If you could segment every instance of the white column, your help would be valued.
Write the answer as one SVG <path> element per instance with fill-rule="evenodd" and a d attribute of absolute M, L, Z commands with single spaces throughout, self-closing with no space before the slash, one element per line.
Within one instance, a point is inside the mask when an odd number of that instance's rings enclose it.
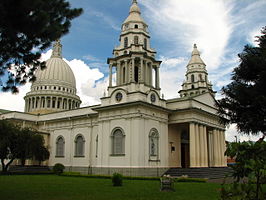
<path fill-rule="evenodd" d="M 196 154 L 196 167 L 199 167 L 200 165 L 200 144 L 199 135 L 200 137 L 199 132 L 199 125 L 197 124 L 195 124 L 195 138 Z"/>
<path fill-rule="evenodd" d="M 208 143 L 207 138 L 207 127 L 205 126 L 203 126 L 203 157 L 204 167 L 208 167 L 208 148 L 207 148 L 208 146 L 207 141 Z"/>
<path fill-rule="evenodd" d="M 135 82 L 135 58 L 132 58 L 131 72 L 130 82 L 131 80 L 131 82 Z"/>
<path fill-rule="evenodd" d="M 214 166 L 217 167 L 219 166 L 220 148 L 219 146 L 218 131 L 219 130 L 214 129 L 213 133 L 214 147 Z"/>
<path fill-rule="evenodd" d="M 139 79 L 140 81 L 138 82 L 143 83 L 144 80 L 143 79 L 144 76 L 143 75 L 144 70 L 143 69 L 143 58 L 140 58 L 140 75 Z"/>
<path fill-rule="evenodd" d="M 127 60 L 124 60 L 125 64 L 125 83 L 128 83 L 128 79 L 129 75 L 128 74 L 129 70 L 128 69 L 128 65 Z"/>
<path fill-rule="evenodd" d="M 222 166 L 227 166 L 227 158 L 224 154 L 224 153 L 226 150 L 225 134 L 225 133 L 222 129 L 220 132 L 221 132 L 222 142 L 223 151 L 223 155 Z"/>
<path fill-rule="evenodd" d="M 117 86 L 122 84 L 120 83 L 122 82 L 121 79 L 121 67 L 120 62 L 117 62 L 117 68 L 116 66 L 117 71 L 116 69 L 117 74 L 116 72 L 116 78 L 117 80 L 116 79 Z"/>
<path fill-rule="evenodd" d="M 190 123 L 189 126 L 189 139 L 190 143 L 189 144 L 190 160 L 190 167 L 196 167 L 196 148 L 195 143 L 196 145 L 195 136 L 195 125 L 194 123 Z"/>
<path fill-rule="evenodd" d="M 109 87 L 112 87 L 112 64 L 109 64 Z"/>
<path fill-rule="evenodd" d="M 160 88 L 160 84 L 159 75 L 159 66 L 156 66 L 156 88 Z"/>
<path fill-rule="evenodd" d="M 199 161 L 199 166 L 202 167 L 203 167 L 205 163 L 204 162 L 204 138 L 203 133 L 204 135 L 203 130 L 203 125 L 199 125 L 199 154 L 200 152 Z"/>

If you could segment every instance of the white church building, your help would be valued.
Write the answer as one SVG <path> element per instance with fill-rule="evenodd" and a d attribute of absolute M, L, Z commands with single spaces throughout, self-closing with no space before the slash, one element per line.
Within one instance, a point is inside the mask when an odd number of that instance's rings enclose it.
<path fill-rule="evenodd" d="M 220 122 L 215 105 L 215 94 L 209 81 L 206 66 L 201 57 L 196 45 L 194 45 L 181 90 L 179 91 L 180 97 L 172 99 L 164 99 L 160 87 L 160 67 L 161 61 L 156 60 L 156 51 L 151 47 L 148 26 L 143 19 L 136 0 L 133 0 L 128 17 L 122 24 L 121 33 L 119 37 L 120 45 L 113 49 L 113 58 L 108 58 L 109 70 L 109 83 L 107 94 L 101 98 L 101 104 L 87 107 L 80 108 L 81 100 L 76 94 L 76 84 L 75 77 L 70 67 L 62 58 L 62 46 L 59 40 L 54 43 L 52 57 L 46 62 L 47 68 L 36 72 L 36 81 L 32 84 L 31 89 L 25 96 L 25 112 L 8 112 L 0 114 L 0 118 L 5 118 L 19 123 L 23 126 L 30 126 L 43 133 L 47 145 L 50 152 L 50 159 L 42 164 L 52 166 L 57 163 L 61 163 L 70 171 L 77 171 L 88 174 L 111 174 L 115 172 L 119 172 L 125 175 L 138 176 L 155 176 L 160 175 L 170 168 L 194 168 L 225 167 L 227 163 L 224 155 L 225 147 L 225 127 Z M 116 78 L 116 84 L 112 82 L 114 73 Z"/>

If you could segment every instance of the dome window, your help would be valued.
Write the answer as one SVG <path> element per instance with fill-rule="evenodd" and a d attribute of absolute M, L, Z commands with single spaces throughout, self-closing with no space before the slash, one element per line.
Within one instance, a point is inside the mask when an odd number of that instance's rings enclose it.
<path fill-rule="evenodd" d="M 138 29 L 138 25 L 136 24 L 135 23 L 135 28 Z"/>
<path fill-rule="evenodd" d="M 56 90 L 56 87 L 54 87 L 54 90 Z"/>

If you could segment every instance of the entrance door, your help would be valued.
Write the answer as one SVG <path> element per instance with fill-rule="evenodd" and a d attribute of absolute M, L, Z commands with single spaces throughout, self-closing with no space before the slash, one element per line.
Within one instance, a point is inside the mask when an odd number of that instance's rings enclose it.
<path fill-rule="evenodd" d="M 185 143 L 181 143 L 181 164 L 182 168 L 188 168 L 189 166 L 189 144 Z"/>

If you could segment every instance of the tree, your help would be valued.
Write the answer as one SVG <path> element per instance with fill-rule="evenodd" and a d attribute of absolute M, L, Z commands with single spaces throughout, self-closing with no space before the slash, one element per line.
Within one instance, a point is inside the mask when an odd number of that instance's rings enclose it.
<path fill-rule="evenodd" d="M 44 139 L 41 134 L 34 134 L 31 139 L 30 157 L 34 159 L 35 160 L 39 161 L 39 166 L 41 163 L 41 162 L 46 160 L 49 159 L 50 154 L 46 147 L 45 148 Z"/>
<path fill-rule="evenodd" d="M 16 134 L 19 130 L 19 128 L 13 124 L 5 120 L 0 120 L 0 158 L 2 166 L 2 171 L 5 172 L 6 172 L 9 166 L 13 161 L 16 157 L 14 154 L 14 153 L 16 150 L 17 142 L 16 138 Z"/>
<path fill-rule="evenodd" d="M 0 87 L 2 85 L 2 91 L 11 91 L 14 93 L 18 92 L 18 85 L 24 84 L 28 81 L 34 81 L 35 79 L 34 73 L 36 69 L 45 67 L 45 62 L 40 62 L 39 59 L 43 50 L 50 46 L 52 42 L 61 37 L 68 32 L 71 24 L 71 20 L 78 16 L 82 13 L 82 9 L 71 9 L 69 3 L 65 0 L 0 0 L 0 11 L 1 15 L 0 20 Z"/>
<path fill-rule="evenodd" d="M 26 159 L 34 159 L 40 162 L 48 159 L 50 154 L 44 144 L 44 140 L 42 135 L 35 131 L 29 128 L 23 128 L 10 122 L 6 120 L 0 120 L 0 157 L 2 165 L 2 172 L 6 172 L 10 164 L 16 159 L 21 159 L 21 165 L 24 166 Z"/>
<path fill-rule="evenodd" d="M 225 153 L 227 156 L 234 157 L 236 162 L 235 165 L 232 165 L 233 171 L 233 175 L 236 179 L 235 183 L 234 183 L 232 189 L 231 187 L 227 188 L 223 188 L 222 192 L 224 196 L 224 199 L 231 199 L 227 197 L 237 197 L 242 196 L 238 199 L 255 199 L 253 200 L 265 199 L 266 195 L 263 193 L 262 186 L 262 179 L 265 178 L 266 166 L 266 142 L 262 140 L 258 140 L 257 142 L 235 142 L 229 143 L 227 149 Z M 240 180 L 246 180 L 249 182 L 243 184 L 239 183 Z M 255 183 L 255 188 L 253 183 Z"/>
<path fill-rule="evenodd" d="M 257 36 L 258 40 L 258 47 L 255 47 L 248 45 L 245 46 L 243 52 L 238 55 L 240 59 L 240 65 L 233 70 L 232 78 L 232 82 L 228 85 L 222 88 L 222 92 L 225 97 L 217 101 L 217 104 L 219 111 L 220 116 L 222 117 L 225 124 L 236 123 L 238 130 L 246 134 L 255 134 L 262 133 L 266 136 L 266 66 L 266 26 L 261 30 L 262 36 Z"/>

